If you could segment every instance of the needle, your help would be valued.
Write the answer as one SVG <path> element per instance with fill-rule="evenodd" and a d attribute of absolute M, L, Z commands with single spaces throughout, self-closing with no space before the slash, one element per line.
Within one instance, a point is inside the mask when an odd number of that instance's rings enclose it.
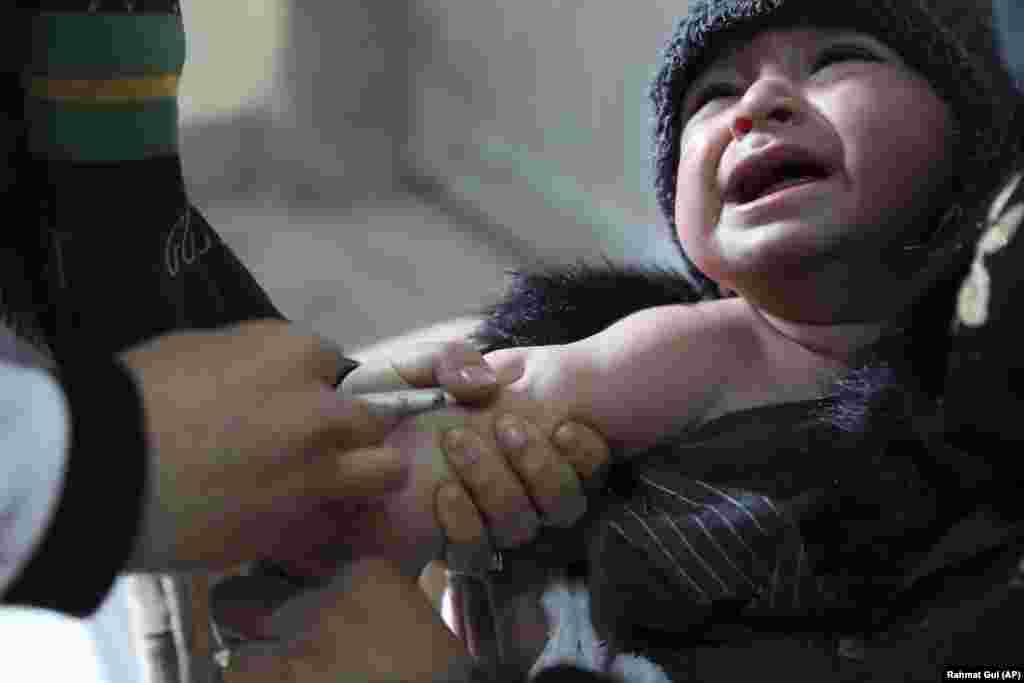
<path fill-rule="evenodd" d="M 440 388 L 429 388 L 355 394 L 353 396 L 369 404 L 371 412 L 397 418 L 402 418 L 438 409 L 455 403 L 455 398 Z"/>

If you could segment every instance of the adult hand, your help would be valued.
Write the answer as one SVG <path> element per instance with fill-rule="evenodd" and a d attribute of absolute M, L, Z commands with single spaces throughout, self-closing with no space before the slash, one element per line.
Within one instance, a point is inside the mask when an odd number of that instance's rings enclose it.
<path fill-rule="evenodd" d="M 402 489 L 378 499 L 324 501 L 316 513 L 297 519 L 294 527 L 281 535 L 296 542 L 280 544 L 268 557 L 291 575 L 329 578 L 354 557 L 384 556 L 393 560 L 409 579 L 418 575 L 424 564 L 437 557 L 446 536 L 456 560 L 489 557 L 490 537 L 495 537 L 503 548 L 525 543 L 536 530 L 536 524 L 524 536 L 520 519 L 523 513 L 563 524 L 575 521 L 585 508 L 579 479 L 591 479 L 594 472 L 608 460 L 608 447 L 594 431 L 572 422 L 556 431 L 556 439 L 527 420 L 520 421 L 528 437 L 527 444 L 509 443 L 497 436 L 495 415 L 487 410 L 465 408 L 465 404 L 487 404 L 500 387 L 478 379 L 487 364 L 479 353 L 466 344 L 423 345 L 398 359 L 366 362 L 344 382 L 343 389 L 370 392 L 441 385 L 458 397 L 464 406 L 405 419 L 386 438 L 410 462 L 409 479 Z M 448 467 L 435 420 L 451 419 L 482 441 L 480 458 L 473 465 Z M 266 620 L 277 600 L 255 606 L 247 598 L 240 618 L 221 615 L 232 628 L 255 637 L 266 637 Z M 308 541 L 311 526 L 323 544 L 312 549 Z M 514 373 L 499 379 L 509 383 L 519 376 Z M 509 396 L 497 403 L 510 407 Z"/>
<path fill-rule="evenodd" d="M 278 610 L 270 620 L 269 632 L 287 640 L 287 646 L 271 654 L 242 650 L 233 654 L 225 679 L 233 683 L 243 683 L 272 680 L 293 683 L 324 683 L 349 680 L 366 682 L 468 680 L 459 674 L 469 669 L 470 660 L 462 645 L 445 625 L 413 578 L 389 561 L 367 557 L 352 563 L 326 587 L 302 594 Z"/>
<path fill-rule="evenodd" d="M 372 414 L 362 402 L 341 397 L 332 389 L 342 364 L 339 350 L 316 335 L 299 332 L 292 325 L 279 321 L 253 321 L 219 331 L 170 334 L 123 353 L 121 359 L 136 377 L 142 393 L 150 457 L 150 473 L 139 536 L 128 570 L 222 569 L 272 554 L 298 520 L 309 520 L 319 505 L 328 500 L 379 495 L 403 486 L 406 471 L 396 450 L 374 447 L 394 425 L 394 420 Z M 315 538 L 317 524 L 306 524 L 303 531 L 307 539 Z"/>
<path fill-rule="evenodd" d="M 342 387 L 349 391 L 376 392 L 408 388 L 442 386 L 463 405 L 486 409 L 470 416 L 454 439 L 446 438 L 439 443 L 451 468 L 436 495 L 437 518 L 450 543 L 464 547 L 458 552 L 470 555 L 491 537 L 502 547 L 516 547 L 532 539 L 541 520 L 559 526 L 569 526 L 585 512 L 584 484 L 597 484 L 594 476 L 610 459 L 610 449 L 600 434 L 580 422 L 551 420 L 551 415 L 538 414 L 535 402 L 500 390 L 520 379 L 524 371 L 519 356 L 515 351 L 491 353 L 497 364 L 484 359 L 475 349 L 462 341 L 443 344 L 422 344 L 402 358 L 367 362 L 346 378 Z M 468 447 L 478 456 L 469 463 L 457 455 Z"/>
<path fill-rule="evenodd" d="M 608 447 L 594 431 L 574 422 L 560 427 L 540 404 L 526 396 L 509 394 L 481 381 L 467 381 L 488 365 L 480 354 L 468 344 L 456 342 L 446 344 L 423 344 L 395 359 L 371 359 L 345 379 L 342 389 L 364 393 L 441 385 L 458 398 L 461 405 L 407 418 L 387 437 L 387 444 L 397 448 L 411 465 L 408 484 L 383 500 L 343 501 L 327 504 L 324 518 L 333 520 L 333 537 L 312 553 L 307 546 L 284 548 L 271 558 L 290 574 L 326 578 L 354 556 L 382 556 L 398 561 L 409 574 L 416 574 L 442 550 L 445 538 L 459 559 L 488 559 L 491 538 L 501 547 L 514 547 L 530 541 L 543 520 L 560 525 L 570 524 L 584 514 L 586 503 L 580 479 L 587 480 L 608 458 Z M 452 426 L 461 427 L 460 441 L 477 452 L 472 461 L 460 460 L 454 443 L 441 437 Z M 526 444 L 501 438 L 500 428 L 510 419 L 506 412 L 519 417 Z M 508 384 L 518 379 L 522 371 L 504 363 L 498 382 Z M 330 537 L 330 529 L 323 529 L 322 538 Z M 495 405 L 509 409 L 495 414 Z"/>

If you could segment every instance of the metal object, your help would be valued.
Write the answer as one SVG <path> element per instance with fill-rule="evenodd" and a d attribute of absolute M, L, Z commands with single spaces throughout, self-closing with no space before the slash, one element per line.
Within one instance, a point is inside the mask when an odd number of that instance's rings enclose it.
<path fill-rule="evenodd" d="M 504 559 L 500 550 L 494 550 L 489 547 L 471 548 L 446 543 L 444 554 L 444 559 L 450 574 L 465 575 L 484 578 L 491 574 L 503 571 Z"/>
<path fill-rule="evenodd" d="M 373 413 L 397 418 L 402 418 L 438 409 L 455 404 L 455 399 L 451 395 L 439 388 L 414 389 L 358 394 L 352 396 L 366 402 Z"/>
<path fill-rule="evenodd" d="M 341 386 L 346 377 L 354 371 L 360 366 L 360 362 L 342 355 L 341 362 L 341 367 L 333 385 L 334 389 L 340 389 Z"/>
<path fill-rule="evenodd" d="M 226 578 L 214 585 L 211 591 L 211 610 L 210 619 L 215 648 L 213 658 L 221 669 L 229 671 L 240 658 L 250 655 L 273 654 L 281 652 L 285 646 L 285 639 L 265 636 L 263 623 L 256 623 L 254 632 L 253 618 L 258 622 L 270 617 L 278 607 L 311 588 L 311 584 L 303 584 L 288 580 L 270 566 L 260 562 L 257 573 Z"/>

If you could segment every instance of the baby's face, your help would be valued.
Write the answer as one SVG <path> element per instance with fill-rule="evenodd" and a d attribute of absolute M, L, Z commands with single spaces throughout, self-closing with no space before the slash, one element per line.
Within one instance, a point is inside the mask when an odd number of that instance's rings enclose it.
<path fill-rule="evenodd" d="M 884 267 L 878 251 L 895 241 L 911 239 L 933 207 L 938 193 L 947 189 L 952 172 L 952 112 L 925 80 L 884 44 L 865 34 L 804 29 L 764 32 L 713 61 L 685 94 L 675 210 L 680 240 L 689 257 L 705 274 L 777 315 L 807 322 L 834 322 L 863 319 L 868 311 L 877 311 L 879 294 L 891 298 L 898 283 Z M 744 132 L 737 120 L 750 116 L 754 127 Z"/>

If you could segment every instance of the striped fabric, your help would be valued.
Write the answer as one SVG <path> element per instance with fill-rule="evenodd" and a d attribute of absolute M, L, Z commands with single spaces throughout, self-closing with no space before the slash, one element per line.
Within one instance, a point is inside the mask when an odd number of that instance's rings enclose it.
<path fill-rule="evenodd" d="M 611 495 L 603 504 L 589 538 L 590 587 L 595 597 L 594 622 L 629 642 L 635 629 L 679 635 L 668 637 L 673 642 L 695 628 L 763 616 L 772 620 L 816 615 L 833 605 L 820 571 L 821 538 L 807 539 L 802 524 L 808 511 L 833 499 L 832 483 L 844 468 L 817 456 L 837 434 L 814 417 L 834 404 L 830 400 L 761 407 L 725 416 L 636 457 L 624 471 L 610 477 Z M 827 531 L 826 537 L 838 542 L 841 538 Z"/>
<path fill-rule="evenodd" d="M 30 149 L 38 158 L 93 163 L 139 160 L 174 153 L 177 146 L 178 109 L 176 96 L 186 50 L 184 30 L 179 12 L 126 13 L 61 11 L 36 13 L 24 17 L 31 47 L 25 70 L 26 114 L 30 122 Z"/>
<path fill-rule="evenodd" d="M 751 492 L 717 486 L 697 479 L 689 479 L 674 472 L 664 472 L 639 474 L 642 494 L 622 503 L 606 523 L 622 541 L 638 550 L 671 582 L 679 595 L 699 604 L 708 605 L 720 600 L 735 601 L 753 609 L 764 608 L 774 613 L 795 612 L 821 604 L 822 588 L 810 571 L 805 545 L 795 525 L 771 498 Z"/>

